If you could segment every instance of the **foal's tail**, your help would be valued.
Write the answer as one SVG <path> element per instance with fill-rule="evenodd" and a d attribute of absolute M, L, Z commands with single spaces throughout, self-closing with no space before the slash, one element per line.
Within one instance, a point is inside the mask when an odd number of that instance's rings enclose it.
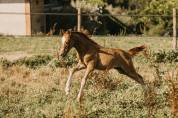
<path fill-rule="evenodd" d="M 146 53 L 146 46 L 145 45 L 141 45 L 143 46 L 135 47 L 133 48 L 128 51 L 131 56 L 135 56 L 137 54 L 142 51 L 144 51 L 145 55 Z"/>

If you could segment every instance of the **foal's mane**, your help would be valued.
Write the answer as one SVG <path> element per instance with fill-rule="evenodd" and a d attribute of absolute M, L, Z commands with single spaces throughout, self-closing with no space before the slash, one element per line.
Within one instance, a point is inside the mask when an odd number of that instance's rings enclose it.
<path fill-rule="evenodd" d="M 91 39 L 85 34 L 81 32 L 73 32 L 71 33 L 78 34 L 80 36 L 81 36 L 86 40 L 98 47 L 102 47 L 101 46 Z"/>

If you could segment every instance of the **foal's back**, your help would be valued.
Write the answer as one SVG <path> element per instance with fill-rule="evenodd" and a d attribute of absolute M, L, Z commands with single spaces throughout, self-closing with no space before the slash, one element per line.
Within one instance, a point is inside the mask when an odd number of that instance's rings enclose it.
<path fill-rule="evenodd" d="M 102 70 L 106 70 L 107 68 L 107 70 L 112 68 L 117 67 L 122 63 L 128 63 L 128 61 L 131 61 L 131 57 L 129 53 L 128 52 L 121 49 L 107 48 L 100 48 L 100 50 L 98 52 L 98 57 L 97 61 L 96 68 Z"/>

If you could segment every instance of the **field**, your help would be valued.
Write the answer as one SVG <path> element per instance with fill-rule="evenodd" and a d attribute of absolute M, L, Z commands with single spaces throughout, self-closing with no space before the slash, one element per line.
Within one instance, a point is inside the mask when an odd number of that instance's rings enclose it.
<path fill-rule="evenodd" d="M 74 64 L 64 67 L 52 66 L 48 64 L 39 66 L 32 68 L 25 65 L 18 65 L 4 66 L 0 63 L 0 118 L 25 118 L 27 117 L 40 118 L 96 118 L 163 118 L 178 117 L 178 71 L 177 62 L 163 62 L 157 63 L 151 59 L 147 59 L 141 54 L 133 59 L 136 69 L 143 77 L 148 86 L 143 87 L 127 77 L 118 73 L 114 70 L 107 72 L 96 71 L 90 75 L 84 90 L 85 93 L 81 103 L 76 102 L 76 98 L 80 85 L 80 80 L 83 75 L 83 71 L 75 74 L 73 79 L 71 92 L 69 96 L 66 96 L 64 90 L 69 68 L 71 68 Z M 29 58 L 35 55 L 49 55 L 56 58 L 56 53 L 60 46 L 60 37 L 0 37 L 0 57 L 5 58 L 13 62 L 25 57 Z M 167 51 L 171 50 L 171 38 L 165 37 L 114 37 L 92 37 L 95 41 L 104 46 L 107 47 L 121 48 L 126 50 L 130 48 L 144 44 L 148 45 L 150 50 L 156 52 L 163 49 Z M 75 54 L 75 50 L 72 50 L 66 60 L 75 60 L 73 56 L 69 56 Z"/>

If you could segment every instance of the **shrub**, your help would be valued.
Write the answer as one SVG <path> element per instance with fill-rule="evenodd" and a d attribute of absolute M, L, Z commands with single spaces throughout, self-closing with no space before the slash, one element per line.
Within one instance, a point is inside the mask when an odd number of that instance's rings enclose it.
<path fill-rule="evenodd" d="M 75 53 L 71 53 L 66 56 L 66 57 L 62 59 L 63 58 L 58 59 L 53 57 L 50 55 L 37 55 L 30 57 L 26 57 L 21 59 L 15 60 L 17 61 L 12 62 L 4 58 L 0 58 L 0 66 L 4 67 L 2 68 L 7 68 L 12 66 L 14 65 L 18 65 L 20 66 L 25 65 L 25 66 L 30 68 L 35 69 L 42 66 L 59 67 L 67 67 L 71 66 L 77 62 Z"/>
<path fill-rule="evenodd" d="M 145 33 L 146 35 L 151 36 L 159 36 L 164 34 L 165 32 L 164 24 L 160 24 L 158 25 L 154 26 L 156 25 L 150 26 L 150 29 L 146 32 Z"/>
<path fill-rule="evenodd" d="M 163 62 L 167 62 L 171 63 L 172 62 L 177 62 L 178 60 L 178 52 L 172 50 L 167 52 L 164 50 L 159 50 L 161 51 L 152 54 L 152 57 L 154 61 L 159 63 Z"/>
<path fill-rule="evenodd" d="M 24 65 L 30 68 L 36 68 L 43 65 L 47 65 L 52 59 L 52 56 L 46 55 L 37 55 L 35 56 L 30 57 L 26 58 L 28 57 L 21 59 L 18 60 L 12 63 L 15 65 Z"/>
<path fill-rule="evenodd" d="M 3 68 L 7 68 L 11 66 L 12 66 L 12 62 L 7 60 L 8 59 L 2 58 L 0 58 L 0 64 Z"/>
<path fill-rule="evenodd" d="M 12 66 L 15 65 L 20 65 L 18 66 L 25 65 L 27 67 L 34 69 L 35 69 L 42 66 L 59 67 L 67 67 L 72 66 L 77 63 L 76 54 L 77 53 L 72 52 L 65 57 L 66 58 L 61 58 L 59 59 L 55 58 L 50 55 L 37 55 L 30 57 L 26 57 L 21 59 L 15 60 L 17 61 L 12 62 L 4 58 L 0 58 L 0 66 L 4 67 L 2 68 L 7 68 Z M 168 63 L 177 62 L 178 60 L 178 54 L 177 52 L 172 50 L 167 52 L 165 50 L 161 50 L 158 52 L 153 52 L 151 55 L 151 59 L 152 57 L 153 61 L 158 63 L 165 62 L 170 62 Z M 138 60 L 140 60 L 139 57 Z M 143 60 L 142 58 L 141 60 Z"/>

